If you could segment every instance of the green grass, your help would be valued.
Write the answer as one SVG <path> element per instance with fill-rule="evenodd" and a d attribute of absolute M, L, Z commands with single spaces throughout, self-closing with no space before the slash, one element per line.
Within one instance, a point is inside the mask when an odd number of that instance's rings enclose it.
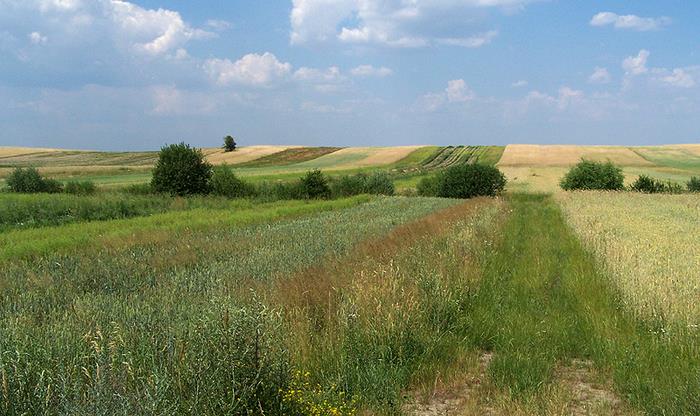
<path fill-rule="evenodd" d="M 51 253 L 71 251 L 97 245 L 129 244 L 169 238 L 171 234 L 186 230 L 202 230 L 268 221 L 279 218 L 302 215 L 320 211 L 340 209 L 367 202 L 371 198 L 367 196 L 356 197 L 331 201 L 287 201 L 264 204 L 257 204 L 248 200 L 239 200 L 231 202 L 226 208 L 220 209 L 197 208 L 128 219 L 72 224 L 62 226 L 23 230 L 15 230 L 0 234 L 0 246 L 4 248 L 0 254 L 0 262 L 21 258 L 35 257 Z"/>
<path fill-rule="evenodd" d="M 469 314 L 472 336 L 477 347 L 495 353 L 488 372 L 496 386 L 519 400 L 526 400 L 552 382 L 556 368 L 573 359 L 591 359 L 603 374 L 608 374 L 614 381 L 616 390 L 633 405 L 651 414 L 678 415 L 699 413 L 698 378 L 700 374 L 700 349 L 697 334 L 665 333 L 654 322 L 641 322 L 634 319 L 631 312 L 623 310 L 611 283 L 598 269 L 592 255 L 585 250 L 567 226 L 558 207 L 549 196 L 516 194 L 511 199 L 513 214 L 502 230 L 502 240 L 491 254 L 485 258 L 485 273 L 473 307 Z"/>
<path fill-rule="evenodd" d="M 684 149 L 668 148 L 660 147 L 656 148 L 652 147 L 644 147 L 640 148 L 633 148 L 634 151 L 643 158 L 653 163 L 658 166 L 695 172 L 700 172 L 700 156 L 696 155 L 689 151 Z"/>
<path fill-rule="evenodd" d="M 2 267 L 0 315 L 0 411 L 3 415 L 120 414 L 299 414 L 295 403 L 283 402 L 280 390 L 287 391 L 295 365 L 285 345 L 293 336 L 282 323 L 286 311 L 264 303 L 259 295 L 250 291 L 258 285 L 275 284 L 304 269 L 347 254 L 358 241 L 378 237 L 392 229 L 441 208 L 452 206 L 456 201 L 433 199 L 380 198 L 358 206 L 359 199 L 305 204 L 290 204 L 255 208 L 256 213 L 232 212 L 231 219 L 205 230 L 193 231 L 180 224 L 172 228 L 170 217 L 161 224 L 174 237 L 164 242 L 142 242 L 137 246 L 112 247 L 93 244 L 82 253 L 62 254 L 52 251 L 30 262 L 14 261 Z M 273 222 L 291 209 L 304 217 Z M 343 203 L 348 208 L 319 214 L 320 209 L 340 208 Z M 255 224 L 244 219 L 257 218 Z"/>

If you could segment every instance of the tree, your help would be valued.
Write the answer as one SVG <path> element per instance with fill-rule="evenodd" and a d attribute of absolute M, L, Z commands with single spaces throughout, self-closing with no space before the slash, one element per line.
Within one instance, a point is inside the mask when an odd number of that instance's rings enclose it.
<path fill-rule="evenodd" d="M 183 142 L 166 146 L 161 149 L 158 160 L 154 169 L 151 184 L 153 191 L 167 193 L 174 195 L 183 196 L 197 194 L 205 194 L 209 192 L 209 184 L 212 174 L 212 165 L 206 161 L 201 150 L 193 148 Z"/>
<path fill-rule="evenodd" d="M 238 198 L 250 196 L 253 194 L 253 190 L 251 186 L 240 179 L 236 176 L 228 165 L 225 164 L 214 168 L 213 175 L 211 179 L 211 190 L 213 194 L 230 198 Z"/>
<path fill-rule="evenodd" d="M 236 150 L 237 146 L 235 140 L 232 136 L 228 135 L 224 138 L 224 147 L 223 145 L 224 152 L 231 152 Z"/>
<path fill-rule="evenodd" d="M 320 199 L 329 198 L 331 194 L 331 190 L 328 184 L 328 182 L 324 174 L 319 169 L 307 172 L 305 176 L 301 178 L 300 183 L 303 195 L 309 199 Z"/>
<path fill-rule="evenodd" d="M 30 167 L 25 169 L 21 168 L 17 168 L 10 174 L 6 180 L 7 185 L 12 192 L 25 193 L 39 193 L 43 192 L 50 193 L 54 193 L 61 192 L 62 188 L 62 184 L 55 180 L 42 177 L 36 168 Z"/>
<path fill-rule="evenodd" d="M 451 166 L 438 177 L 437 196 L 448 198 L 461 198 L 466 199 L 479 196 L 496 196 L 502 192 L 506 184 L 506 179 L 503 173 L 497 168 L 493 166 L 482 164 L 462 164 Z"/>
<path fill-rule="evenodd" d="M 561 188 L 567 191 L 576 190 L 622 190 L 624 187 L 624 176 L 621 168 L 617 167 L 611 162 L 604 163 L 585 160 L 581 160 L 580 162 L 569 170 L 560 183 Z"/>

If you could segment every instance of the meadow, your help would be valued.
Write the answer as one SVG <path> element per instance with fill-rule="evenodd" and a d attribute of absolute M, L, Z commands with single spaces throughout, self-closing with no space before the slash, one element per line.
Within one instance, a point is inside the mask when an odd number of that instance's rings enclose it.
<path fill-rule="evenodd" d="M 570 166 L 582 157 L 618 162 L 631 182 L 638 173 L 682 183 L 697 172 L 697 147 L 508 146 L 425 146 L 390 148 L 323 148 L 259 146 L 236 155 L 208 148 L 206 156 L 231 163 L 235 173 L 251 183 L 292 181 L 311 168 L 322 168 L 330 176 L 385 171 L 403 196 L 360 195 L 333 199 L 268 200 L 264 198 L 180 197 L 129 194 L 114 171 L 107 172 L 94 195 L 0 193 L 0 415 L 416 415 L 700 415 L 700 346 L 698 296 L 700 194 L 650 195 L 632 192 L 562 192 L 557 183 Z M 449 167 L 474 162 L 498 166 L 511 180 L 500 197 L 462 200 L 413 196 L 419 180 Z M 42 159 L 44 172 L 75 169 L 73 151 L 7 149 L 5 157 Z M 144 160 L 145 154 L 80 155 L 88 160 L 113 158 L 126 167 Z M 150 170 L 122 175 L 135 183 L 148 181 Z M 45 155 L 58 152 L 56 165 Z"/>

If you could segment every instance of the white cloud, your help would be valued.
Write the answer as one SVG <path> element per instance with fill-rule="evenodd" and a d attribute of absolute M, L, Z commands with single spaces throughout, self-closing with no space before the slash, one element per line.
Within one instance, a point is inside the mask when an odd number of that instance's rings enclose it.
<path fill-rule="evenodd" d="M 596 67 L 592 73 L 589 78 L 589 82 L 595 84 L 605 84 L 610 83 L 612 79 L 611 75 L 607 69 L 602 67 Z"/>
<path fill-rule="evenodd" d="M 512 83 L 511 86 L 515 88 L 518 88 L 525 87 L 530 84 L 525 80 L 519 80 L 517 81 Z"/>
<path fill-rule="evenodd" d="M 638 56 L 631 56 L 624 59 L 622 64 L 622 68 L 630 75 L 638 75 L 646 73 L 649 70 L 646 66 L 650 53 L 648 50 L 643 49 L 639 51 Z"/>
<path fill-rule="evenodd" d="M 459 79 L 455 80 L 448 81 L 448 85 L 445 91 L 448 102 L 465 102 L 474 99 L 476 95 L 474 93 L 467 85 L 463 79 Z"/>
<path fill-rule="evenodd" d="M 271 53 L 267 52 L 261 55 L 259 54 L 247 54 L 237 61 L 233 62 L 227 59 L 210 59 L 204 62 L 204 68 L 211 78 L 221 85 L 227 85 L 235 83 L 253 86 L 266 86 L 285 78 L 291 71 L 292 65 L 288 63 L 282 63 Z"/>
<path fill-rule="evenodd" d="M 488 44 L 496 37 L 498 36 L 498 31 L 493 30 L 491 31 L 485 32 L 477 35 L 465 38 L 446 38 L 438 39 L 438 43 L 453 46 L 457 46 L 469 48 L 478 48 Z"/>
<path fill-rule="evenodd" d="M 450 0 L 428 1 L 413 0 L 409 1 L 385 0 L 292 0 L 293 6 L 290 16 L 291 30 L 290 39 L 292 44 L 299 44 L 337 40 L 347 43 L 376 44 L 393 47 L 422 47 L 437 43 L 475 48 L 489 43 L 498 34 L 495 30 L 476 35 L 468 35 L 469 26 L 464 24 L 481 16 L 477 9 L 492 8 L 502 8 L 509 11 L 516 10 L 536 0 Z"/>
<path fill-rule="evenodd" d="M 343 77 L 340 70 L 337 66 L 332 66 L 325 70 L 321 70 L 316 68 L 302 67 L 295 71 L 294 76 L 294 80 L 314 82 L 335 82 L 340 81 Z"/>
<path fill-rule="evenodd" d="M 32 44 L 37 45 L 43 45 L 47 43 L 49 38 L 43 35 L 39 32 L 31 32 L 28 36 L 28 38 Z"/>
<path fill-rule="evenodd" d="M 671 19 L 666 17 L 653 18 L 641 17 L 634 15 L 620 15 L 610 12 L 602 12 L 595 15 L 590 21 L 590 25 L 599 27 L 602 26 L 612 25 L 618 29 L 628 29 L 640 31 L 644 31 L 657 30 L 671 23 Z"/>
<path fill-rule="evenodd" d="M 210 19 L 205 22 L 206 26 L 214 30 L 219 31 L 224 31 L 230 29 L 232 26 L 231 22 L 224 20 L 214 19 Z"/>
<path fill-rule="evenodd" d="M 668 74 L 661 75 L 657 78 L 662 82 L 671 86 L 683 88 L 693 88 L 696 84 L 694 77 L 686 70 L 681 68 L 676 68 Z M 668 71 L 662 70 L 656 70 L 655 72 L 666 72 Z"/>
<path fill-rule="evenodd" d="M 393 72 L 390 68 L 384 67 L 375 67 L 371 65 L 361 65 L 351 69 L 350 73 L 354 76 L 361 77 L 385 77 L 393 74 Z"/>

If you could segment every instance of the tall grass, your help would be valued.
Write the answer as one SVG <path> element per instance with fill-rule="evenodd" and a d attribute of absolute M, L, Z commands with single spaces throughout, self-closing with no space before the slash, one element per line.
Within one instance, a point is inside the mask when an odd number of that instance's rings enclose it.
<path fill-rule="evenodd" d="M 255 282 L 273 282 L 329 259 L 345 255 L 358 241 L 380 234 L 437 209 L 455 205 L 455 200 L 385 198 L 339 211 L 274 222 L 270 213 L 285 212 L 290 203 L 261 211 L 256 224 L 225 221 L 201 231 L 183 226 L 168 228 L 166 241 L 151 240 L 129 245 L 94 245 L 81 253 L 50 254 L 28 261 L 14 261 L 4 264 L 0 274 L 0 380 L 0 413 L 8 415 L 33 414 L 92 414 L 103 415 L 126 414 L 298 414 L 305 402 L 284 399 L 294 382 L 291 357 L 286 341 L 291 338 L 282 319 L 286 311 L 249 293 Z M 338 206 L 346 200 L 300 204 L 291 207 L 298 213 Z"/>

